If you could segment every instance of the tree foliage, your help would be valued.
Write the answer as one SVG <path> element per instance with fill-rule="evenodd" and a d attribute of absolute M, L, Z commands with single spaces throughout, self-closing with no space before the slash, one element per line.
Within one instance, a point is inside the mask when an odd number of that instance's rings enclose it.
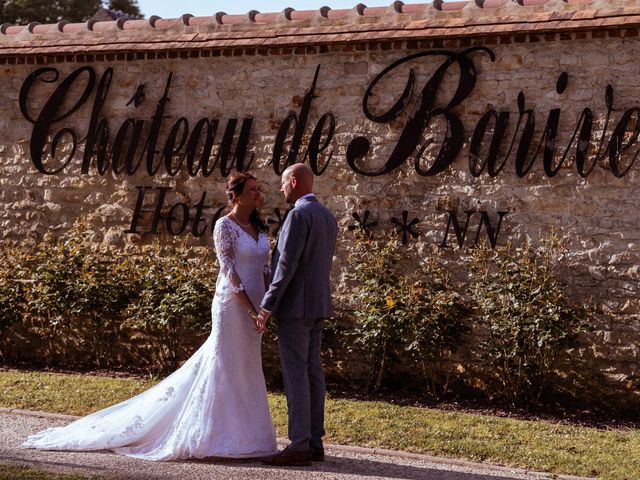
<path fill-rule="evenodd" d="M 121 12 L 126 15 L 132 17 L 142 17 L 143 15 L 140 10 L 136 0 L 110 0 L 107 7 L 110 10 L 116 12 Z"/>
<path fill-rule="evenodd" d="M 55 23 L 63 19 L 72 22 L 82 22 L 88 20 L 101 8 L 106 8 L 114 12 L 119 12 L 132 17 L 138 17 L 142 15 L 140 11 L 136 0 L 79 0 L 0 0 L 0 23 L 27 24 L 31 22 L 48 23 Z"/>

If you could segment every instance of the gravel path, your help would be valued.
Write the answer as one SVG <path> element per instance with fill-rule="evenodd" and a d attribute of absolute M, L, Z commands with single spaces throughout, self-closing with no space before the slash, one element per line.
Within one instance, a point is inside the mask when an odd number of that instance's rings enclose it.
<path fill-rule="evenodd" d="M 0 408 L 0 462 L 27 465 L 50 471 L 98 476 L 106 479 L 133 480 L 251 479 L 256 480 L 268 479 L 367 480 L 379 479 L 440 480 L 498 480 L 519 479 L 526 480 L 559 478 L 569 480 L 575 480 L 579 477 L 559 477 L 546 474 L 468 462 L 454 461 L 428 456 L 374 449 L 333 445 L 326 447 L 326 462 L 314 463 L 312 467 L 293 467 L 281 468 L 266 466 L 257 461 L 239 461 L 208 459 L 200 461 L 152 462 L 123 457 L 107 452 L 88 453 L 68 452 L 48 452 L 20 449 L 19 446 L 27 436 L 45 428 L 66 424 L 75 417 Z"/>

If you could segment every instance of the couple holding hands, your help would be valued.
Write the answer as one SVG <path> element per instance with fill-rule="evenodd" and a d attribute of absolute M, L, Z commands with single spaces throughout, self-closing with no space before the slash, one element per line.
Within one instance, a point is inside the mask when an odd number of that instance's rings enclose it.
<path fill-rule="evenodd" d="M 281 190 L 287 202 L 294 205 L 283 224 L 270 262 L 270 248 L 265 225 L 257 213 L 262 200 L 259 182 L 249 173 L 236 173 L 229 178 L 226 188 L 232 210 L 216 222 L 213 237 L 220 268 L 212 305 L 212 331 L 205 343 L 176 371 L 155 386 L 131 399 L 84 417 L 66 426 L 48 429 L 29 437 L 22 447 L 49 450 L 111 450 L 119 454 L 150 460 L 169 460 L 206 457 L 257 458 L 268 464 L 305 466 L 324 459 L 323 447 L 325 382 L 320 355 L 323 320 L 331 316 L 330 273 L 337 232 L 336 218 L 313 194 L 313 173 L 306 164 L 293 164 L 281 176 Z M 271 315 L 276 318 L 281 365 L 288 410 L 288 433 L 290 444 L 281 452 L 277 451 L 275 432 L 269 408 L 261 360 L 261 336 Z"/>

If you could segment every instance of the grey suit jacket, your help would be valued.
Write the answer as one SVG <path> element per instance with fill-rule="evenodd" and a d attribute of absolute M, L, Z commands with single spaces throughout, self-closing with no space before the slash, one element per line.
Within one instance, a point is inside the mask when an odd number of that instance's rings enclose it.
<path fill-rule="evenodd" d="M 335 216 L 314 197 L 300 198 L 288 215 L 280 231 L 277 244 L 272 257 L 272 281 L 261 303 L 261 307 L 271 312 L 276 317 L 292 319 L 301 318 L 329 318 L 333 313 L 331 298 L 330 274 L 337 233 L 337 226 Z"/>

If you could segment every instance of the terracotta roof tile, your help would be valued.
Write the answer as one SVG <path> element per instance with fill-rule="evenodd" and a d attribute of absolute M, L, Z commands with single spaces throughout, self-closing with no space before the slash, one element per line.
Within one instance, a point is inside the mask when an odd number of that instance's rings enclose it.
<path fill-rule="evenodd" d="M 330 10 L 327 15 L 327 18 L 331 19 L 340 18 L 341 18 L 348 14 L 351 10 L 345 9 L 339 9 L 335 10 Z"/>
<path fill-rule="evenodd" d="M 553 16 L 553 12 L 535 12 L 528 16 L 524 19 L 523 20 L 529 23 L 538 22 L 545 22 L 551 20 Z"/>
<path fill-rule="evenodd" d="M 417 3 L 415 4 L 406 4 L 401 6 L 400 12 L 405 14 L 409 14 L 422 12 L 427 8 L 431 6 L 433 4 L 423 3 Z"/>
<path fill-rule="evenodd" d="M 573 20 L 592 19 L 594 16 L 597 10 L 593 9 L 584 9 L 582 10 L 574 11 L 574 13 L 572 17 L 572 21 Z M 554 12 L 549 12 L 550 14 Z"/>
<path fill-rule="evenodd" d="M 265 14 L 261 13 L 257 13 L 255 21 L 256 20 L 257 23 L 270 23 L 275 22 L 277 18 L 282 14 L 280 13 L 269 13 Z"/>
<path fill-rule="evenodd" d="M 153 28 L 157 30 L 167 29 L 170 28 L 179 23 L 179 19 L 159 19 L 154 22 Z"/>
<path fill-rule="evenodd" d="M 6 35 L 16 35 L 20 33 L 26 27 L 20 26 L 7 26 L 2 33 Z"/>
<path fill-rule="evenodd" d="M 115 21 L 76 23 L 60 22 L 56 24 L 40 25 L 34 22 L 26 26 L 0 25 L 0 55 L 17 55 L 138 51 L 247 47 L 294 46 L 419 38 L 450 38 L 483 35 L 504 35 L 533 32 L 564 32 L 584 30 L 627 28 L 640 25 L 640 0 L 622 0 L 611 5 L 599 0 L 516 0 L 448 1 L 436 0 L 432 3 L 404 4 L 399 0 L 386 7 L 370 7 L 360 4 L 351 9 L 333 10 L 326 6 L 316 10 L 295 10 L 289 7 L 280 12 L 261 13 L 255 10 L 242 14 L 228 15 L 223 12 L 197 17 L 187 14 L 175 19 L 162 19 L 156 16 L 141 20 L 119 19 Z"/>

